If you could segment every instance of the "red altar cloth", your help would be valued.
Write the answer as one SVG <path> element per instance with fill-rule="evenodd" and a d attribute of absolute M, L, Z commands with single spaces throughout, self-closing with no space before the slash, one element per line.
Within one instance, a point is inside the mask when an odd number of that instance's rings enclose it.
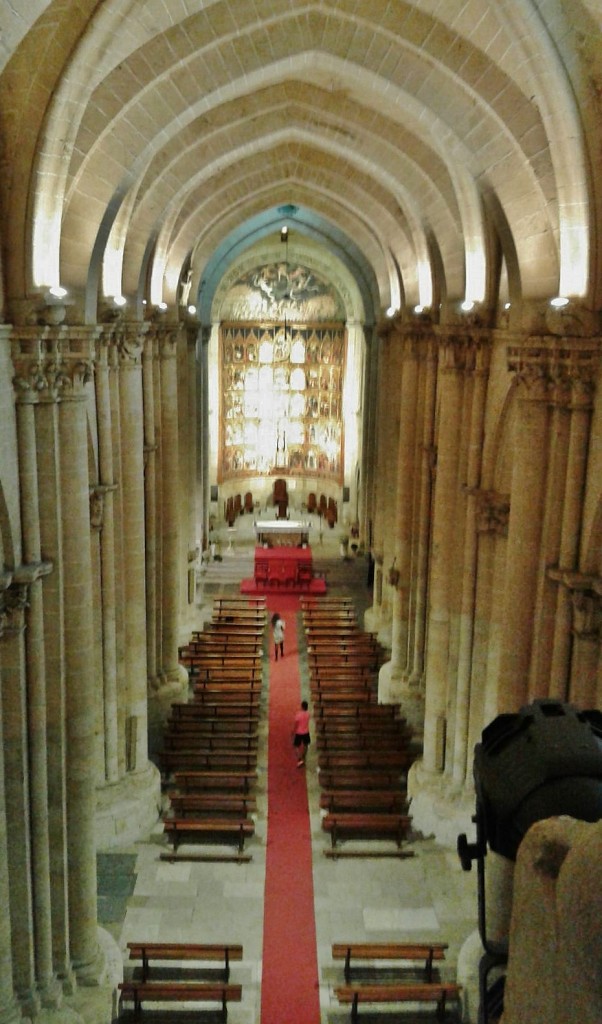
<path fill-rule="evenodd" d="M 273 586 L 287 588 L 309 583 L 313 577 L 313 562 L 311 548 L 278 546 L 273 548 L 255 547 L 254 577 L 257 584 L 267 584 Z"/>

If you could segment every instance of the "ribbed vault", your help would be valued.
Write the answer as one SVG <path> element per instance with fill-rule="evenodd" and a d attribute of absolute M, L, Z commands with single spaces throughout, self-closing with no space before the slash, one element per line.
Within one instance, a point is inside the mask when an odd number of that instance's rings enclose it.
<path fill-rule="evenodd" d="M 589 155 L 579 99 L 590 121 L 598 118 L 578 51 L 585 51 L 592 7 L 528 0 L 419 2 L 261 3 L 210 2 L 158 3 L 124 2 L 31 4 L 23 1 L 7 8 L 4 48 L 3 97 L 12 96 L 12 109 L 3 113 L 6 143 L 30 188 L 24 202 L 3 213 L 7 239 L 22 246 L 31 281 L 21 281 L 7 268 L 11 293 L 62 284 L 86 301 L 87 316 L 94 317 L 97 296 L 123 294 L 131 301 L 176 303 L 182 267 L 191 265 L 194 294 L 215 265 L 214 254 L 225 236 L 283 203 L 293 203 L 355 243 L 371 270 L 376 314 L 399 301 L 429 303 L 439 295 L 455 301 L 465 296 L 495 304 L 495 276 L 488 265 L 492 230 L 508 260 L 517 297 L 542 299 L 561 291 L 593 301 L 595 240 Z M 14 89 L 21 68 L 38 68 L 40 51 L 46 56 L 25 92 Z M 329 249 L 332 232 L 324 227 L 323 244 Z M 587 72 L 597 81 L 589 49 Z"/>

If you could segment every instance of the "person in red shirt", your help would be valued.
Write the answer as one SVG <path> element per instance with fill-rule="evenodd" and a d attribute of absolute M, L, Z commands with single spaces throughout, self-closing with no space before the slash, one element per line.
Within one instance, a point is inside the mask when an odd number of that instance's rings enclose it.
<path fill-rule="evenodd" d="M 293 736 L 293 744 L 298 754 L 297 766 L 300 767 L 304 765 L 306 759 L 307 751 L 311 741 L 309 729 L 310 715 L 308 708 L 308 704 L 306 700 L 302 701 L 300 709 L 295 713 Z"/>

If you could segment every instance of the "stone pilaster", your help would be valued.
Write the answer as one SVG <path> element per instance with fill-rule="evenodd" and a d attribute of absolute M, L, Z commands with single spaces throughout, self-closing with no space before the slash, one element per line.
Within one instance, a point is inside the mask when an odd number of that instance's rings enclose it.
<path fill-rule="evenodd" d="M 588 445 L 594 390 L 594 384 L 598 361 L 597 353 L 592 349 L 590 363 L 583 360 L 563 362 L 557 370 L 560 385 L 568 399 L 570 418 L 565 480 L 564 484 L 558 569 L 564 574 L 578 570 L 580 529 L 583 513 Z M 574 606 L 569 589 L 562 586 L 558 589 L 554 627 L 551 663 L 549 695 L 567 701 L 571 688 L 571 660 L 573 640 L 571 632 Z"/>
<path fill-rule="evenodd" d="M 159 331 L 159 362 L 161 378 L 161 487 L 162 589 L 161 597 L 162 661 L 160 668 L 160 676 L 163 686 L 174 687 L 179 691 L 186 688 L 188 681 L 179 664 L 178 651 L 179 637 L 178 633 L 180 605 L 179 594 L 182 561 L 180 549 L 179 487 L 177 354 L 178 332 L 177 325 L 169 325 Z"/>
<path fill-rule="evenodd" d="M 12 986 L 15 969 L 12 950 L 11 897 L 8 817 L 4 778 L 4 757 L 0 761 L 0 1024 L 11 1024 L 23 1018 Z M 18 638 L 20 631 L 18 620 L 23 599 L 19 588 L 12 586 L 12 573 L 3 572 L 0 576 L 0 750 L 6 751 L 6 738 L 3 717 L 5 641 L 10 637 Z M 29 899 L 26 891 L 22 912 L 28 909 Z M 11 832 L 13 822 L 10 817 Z"/>
<path fill-rule="evenodd" d="M 92 530 L 98 532 L 100 551 L 100 595 L 102 674 L 102 716 L 103 728 L 102 745 L 104 765 L 103 780 L 112 783 L 119 778 L 119 756 L 117 678 L 117 628 L 115 518 L 114 498 L 117 485 L 114 469 L 108 338 L 104 333 L 98 341 L 95 381 L 96 407 L 98 438 L 98 472 L 99 482 L 90 491 L 90 512 Z"/>
<path fill-rule="evenodd" d="M 516 373 L 517 409 L 508 536 L 508 553 L 506 570 L 498 686 L 498 712 L 517 712 L 528 700 L 534 614 L 541 554 L 542 524 L 549 432 L 550 379 L 545 355 L 540 348 L 523 347 L 509 350 L 509 368 Z"/>
<path fill-rule="evenodd" d="M 469 716 L 471 701 L 472 664 L 477 576 L 477 535 L 478 488 L 480 483 L 485 410 L 490 354 L 489 344 L 477 344 L 473 346 L 471 366 L 473 385 L 470 417 L 466 474 L 466 502 L 461 590 L 461 598 L 456 689 L 455 723 L 453 742 L 453 780 L 458 785 L 464 785 L 472 768 L 468 755 Z"/>
<path fill-rule="evenodd" d="M 423 683 L 425 655 L 425 642 L 427 622 L 427 598 L 431 516 L 436 464 L 436 449 L 434 445 L 434 434 L 437 364 L 437 354 L 434 340 L 429 338 L 421 368 L 424 379 L 423 384 L 421 458 L 417 470 L 419 478 L 417 483 L 418 495 L 418 504 L 416 548 L 416 563 L 412 612 L 413 616 L 412 634 L 413 638 L 412 655 L 408 684 L 415 689 Z"/>
<path fill-rule="evenodd" d="M 97 984 L 103 971 L 103 962 L 97 939 L 96 846 L 95 835 L 96 773 L 96 681 L 94 671 L 94 636 L 92 610 L 93 589 L 92 574 L 87 426 L 88 383 L 93 375 L 97 328 L 77 327 L 59 336 L 53 354 L 56 364 L 56 382 L 59 394 L 59 466 L 62 518 L 62 544 L 64 579 L 65 693 L 67 743 L 66 785 L 69 917 L 71 957 L 78 980 L 83 984 Z"/>
<path fill-rule="evenodd" d="M 114 342 L 119 363 L 120 478 L 121 490 L 122 564 L 125 678 L 126 696 L 126 767 L 128 771 L 144 771 L 147 764 L 147 702 L 145 548 L 144 473 L 144 445 L 142 379 L 142 343 L 148 325 L 119 323 L 114 327 Z"/>
<path fill-rule="evenodd" d="M 446 739 L 449 641 L 450 637 L 450 578 L 453 567 L 454 516 L 458 483 L 458 457 L 462 411 L 462 385 L 466 354 L 466 342 L 464 338 L 451 337 L 441 341 L 439 378 L 440 386 L 436 479 L 433 507 L 428 632 L 428 644 L 426 656 L 426 679 L 424 745 L 424 766 L 427 772 L 441 772 L 444 766 Z"/>

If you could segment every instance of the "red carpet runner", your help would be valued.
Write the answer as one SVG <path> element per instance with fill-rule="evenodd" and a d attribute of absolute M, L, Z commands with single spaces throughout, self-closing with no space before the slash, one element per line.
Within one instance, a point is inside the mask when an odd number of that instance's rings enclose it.
<path fill-rule="evenodd" d="M 316 756 L 310 752 L 307 768 L 298 768 L 292 741 L 293 719 L 301 700 L 297 650 L 296 614 L 300 605 L 296 597 L 285 596 L 272 599 L 269 617 L 277 610 L 286 622 L 285 657 L 275 662 L 270 628 L 270 668 L 268 766 L 268 815 L 261 1006 L 261 1024 L 320 1024 L 319 986 L 314 909 L 311 836 L 305 776 Z"/>

